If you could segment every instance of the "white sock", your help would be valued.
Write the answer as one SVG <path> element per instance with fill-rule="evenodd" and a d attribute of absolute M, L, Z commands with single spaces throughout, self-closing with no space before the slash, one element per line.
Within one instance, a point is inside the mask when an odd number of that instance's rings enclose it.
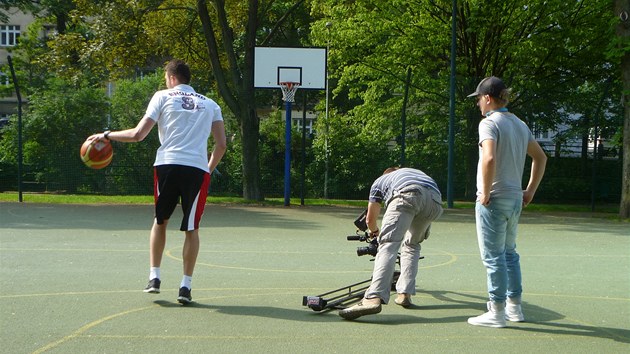
<path fill-rule="evenodd" d="M 506 304 L 516 305 L 520 305 L 521 303 L 521 298 L 519 297 L 517 298 L 507 298 Z"/>
<path fill-rule="evenodd" d="M 150 267 L 150 271 L 149 280 L 155 279 L 156 278 L 160 279 L 160 267 Z"/>
<path fill-rule="evenodd" d="M 192 276 L 190 276 L 184 275 L 180 285 L 180 287 L 186 287 L 189 289 L 191 289 Z"/>

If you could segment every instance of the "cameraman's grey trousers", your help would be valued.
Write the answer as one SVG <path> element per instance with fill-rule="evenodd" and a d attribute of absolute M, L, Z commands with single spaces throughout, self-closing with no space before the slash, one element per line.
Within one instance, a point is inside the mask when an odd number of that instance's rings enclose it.
<path fill-rule="evenodd" d="M 381 230 L 378 240 L 379 245 L 374 265 L 371 285 L 364 295 L 365 299 L 380 298 L 386 305 L 389 301 L 392 282 L 396 264 L 397 255 L 400 249 L 400 263 L 401 273 L 396 285 L 396 292 L 412 295 L 416 294 L 416 277 L 418 270 L 418 262 L 421 248 L 420 243 L 429 237 L 431 222 L 437 219 L 443 213 L 441 197 L 439 193 L 430 188 L 419 186 L 410 186 L 401 191 L 395 193 L 388 203 L 381 224 Z"/>

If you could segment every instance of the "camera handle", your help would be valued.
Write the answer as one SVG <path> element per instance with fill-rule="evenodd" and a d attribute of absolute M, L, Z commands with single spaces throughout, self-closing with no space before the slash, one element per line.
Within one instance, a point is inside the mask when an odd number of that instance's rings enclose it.
<path fill-rule="evenodd" d="M 351 235 L 347 236 L 347 240 L 350 241 L 363 241 L 368 242 L 368 243 L 372 241 L 373 237 L 370 237 L 369 233 L 366 231 L 364 231 L 362 232 L 363 234 L 362 235 L 360 230 L 356 230 L 356 235 Z"/>

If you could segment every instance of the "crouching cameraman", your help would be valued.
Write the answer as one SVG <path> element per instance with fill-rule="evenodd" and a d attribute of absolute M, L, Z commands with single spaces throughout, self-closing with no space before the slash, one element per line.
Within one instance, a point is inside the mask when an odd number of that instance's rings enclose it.
<path fill-rule="evenodd" d="M 366 220 L 370 236 L 377 237 L 379 246 L 375 259 L 371 284 L 361 301 L 355 305 L 340 311 L 339 316 L 351 320 L 362 316 L 381 312 L 382 303 L 388 304 L 398 254 L 400 250 L 400 263 L 401 273 L 396 284 L 397 297 L 395 303 L 404 307 L 411 306 L 411 295 L 415 295 L 415 281 L 418 270 L 418 262 L 420 254 L 420 243 L 429 236 L 430 224 L 442 214 L 442 205 L 441 194 L 434 180 L 420 170 L 409 168 L 388 168 L 371 186 Z M 381 207 L 381 201 L 385 203 L 386 208 L 379 231 L 377 223 Z"/>

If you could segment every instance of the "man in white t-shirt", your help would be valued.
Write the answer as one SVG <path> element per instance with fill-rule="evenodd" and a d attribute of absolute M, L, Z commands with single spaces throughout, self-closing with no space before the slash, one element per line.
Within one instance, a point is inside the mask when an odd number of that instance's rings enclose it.
<path fill-rule="evenodd" d="M 192 302 L 191 289 L 192 277 L 199 249 L 199 223 L 204 210 L 207 193 L 210 182 L 210 174 L 216 167 L 226 151 L 226 140 L 224 124 L 220 107 L 212 100 L 196 92 L 189 84 L 191 77 L 190 69 L 183 61 L 173 59 L 165 65 L 165 80 L 167 89 L 156 92 L 150 101 L 144 117 L 135 128 L 119 131 L 109 131 L 91 136 L 90 139 L 105 139 L 123 142 L 138 142 L 143 140 L 157 122 L 161 146 L 157 150 L 154 167 L 155 220 L 150 233 L 150 269 L 149 282 L 144 291 L 148 293 L 160 293 L 160 266 L 166 241 L 166 229 L 169 219 L 180 199 L 184 216 L 179 229 L 186 234 L 182 253 L 183 261 L 183 277 L 179 291 L 178 302 L 185 304 Z M 207 142 L 211 133 L 215 143 L 212 153 L 208 159 Z"/>

